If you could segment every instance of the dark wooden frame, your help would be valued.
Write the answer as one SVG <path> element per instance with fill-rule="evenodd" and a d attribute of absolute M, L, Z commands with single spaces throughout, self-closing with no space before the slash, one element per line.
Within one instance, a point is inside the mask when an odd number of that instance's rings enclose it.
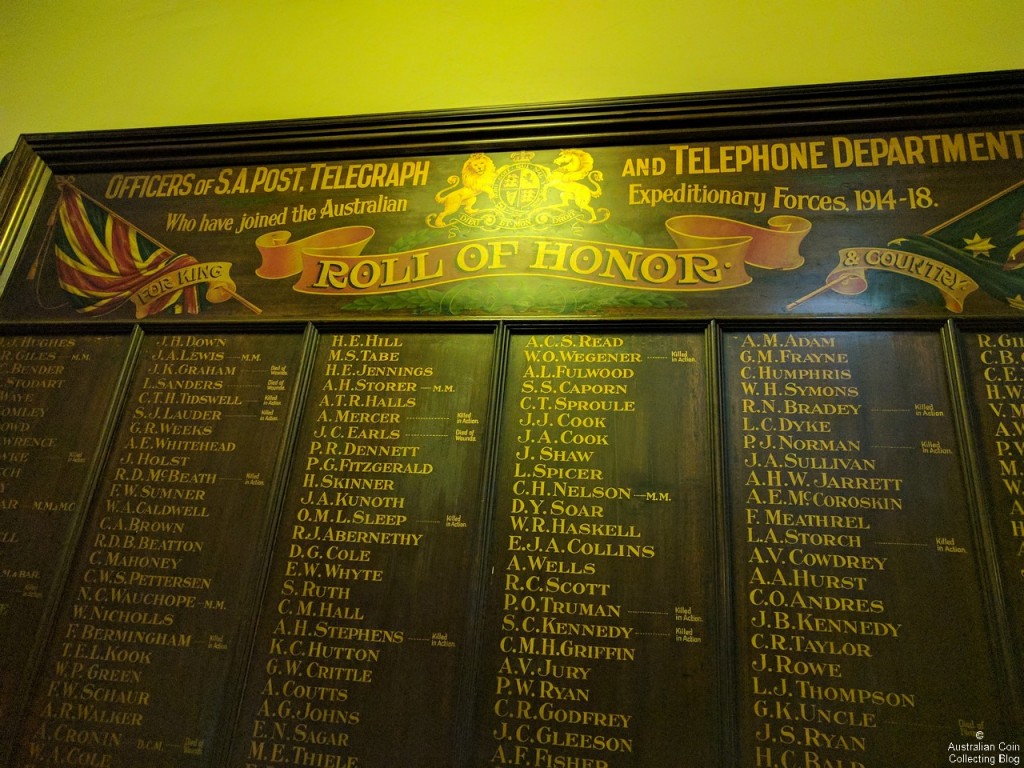
<path fill-rule="evenodd" d="M 971 75 L 528 106 L 149 129 L 26 135 L 8 158 L 0 186 L 0 258 L 16 259 L 17 238 L 35 216 L 34 203 L 49 174 L 136 171 L 333 158 L 392 157 L 520 148 L 658 143 L 684 135 L 695 140 L 743 139 L 821 135 L 837 130 L 860 132 L 909 130 L 926 123 L 929 128 L 956 128 L 982 125 L 1020 125 L 1024 120 L 1024 70 Z M 573 332 L 621 333 L 630 330 L 697 329 L 708 337 L 709 368 L 721 367 L 722 333 L 731 329 L 836 330 L 929 330 L 942 335 L 947 347 L 957 347 L 958 331 L 954 324 L 931 319 L 900 320 L 772 319 L 664 321 L 640 317 L 626 322 L 569 322 L 556 319 L 495 321 L 506 344 L 508 332 L 571 328 Z M 713 501 L 721 559 L 728 559 L 727 492 L 722 472 L 724 411 L 735 392 L 712 391 L 710 411 L 719 422 L 709 426 L 716 484 Z M 145 332 L 245 332 L 246 323 L 154 323 L 147 323 Z M 964 444 L 972 424 L 963 387 L 953 386 L 960 408 L 954 418 Z M 43 332 L 74 333 L 88 330 L 89 322 L 41 323 Z M 727 671 L 718 670 L 724 698 L 732 698 L 740 684 Z M 1012 686 L 1004 707 L 1019 719 L 1022 694 Z M 731 575 L 719 573 L 719 592 L 725 600 L 735 597 Z M 980 479 L 970 477 L 967 489 L 974 507 L 981 507 Z M 1019 319 L 991 321 L 996 331 L 1022 332 Z M 720 725 L 725 741 L 739 731 L 733 711 Z M 1019 661 L 1006 652 L 1009 642 L 1001 649 L 1003 668 L 1019 674 Z M 400 321 L 374 321 L 373 330 L 393 331 L 411 326 Z M 31 334 L 40 329 L 15 322 L 2 329 L 5 334 Z M 726 636 L 736 629 L 729 616 L 719 618 L 718 631 Z M 96 326 L 97 333 L 123 332 L 132 324 Z M 959 330 L 986 330 L 985 319 L 964 322 Z M 979 539 L 992 537 L 974 509 Z M 498 438 L 490 436 L 488 461 L 492 466 Z M 326 329 L 360 327 L 331 321 L 323 324 Z M 445 328 L 445 322 L 425 323 L 426 330 Z M 978 457 L 966 456 L 964 464 L 978 465 Z M 1003 595 L 986 595 L 986 600 L 997 604 Z M 990 563 L 992 581 L 998 582 L 997 567 Z M 1005 633 L 1005 616 L 993 619 Z M 296 323 L 282 322 L 280 328 L 296 329 Z M 492 476 L 485 492 L 494 495 Z M 483 503 L 491 513 L 494 500 Z M 725 761 L 734 745 L 726 745 Z M 450 325 L 465 330 L 467 323 Z"/>
<path fill-rule="evenodd" d="M 827 132 L 839 125 L 846 131 L 904 130 L 924 122 L 935 127 L 963 127 L 984 123 L 1016 123 L 1024 113 L 1024 70 L 805 86 L 487 108 L 141 129 L 26 134 L 24 145 L 56 173 L 114 170 L 130 170 L 332 157 L 389 156 L 540 146 L 654 143 L 683 134 L 698 140 L 805 135 Z"/>

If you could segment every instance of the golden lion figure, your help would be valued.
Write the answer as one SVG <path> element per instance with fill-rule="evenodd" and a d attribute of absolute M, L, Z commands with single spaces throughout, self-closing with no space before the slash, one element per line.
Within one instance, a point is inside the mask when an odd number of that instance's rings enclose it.
<path fill-rule="evenodd" d="M 558 189 L 561 194 L 561 202 L 563 206 L 573 203 L 582 211 L 590 215 L 590 223 L 598 223 L 598 214 L 591 205 L 592 198 L 600 196 L 602 192 L 600 184 L 603 179 L 601 172 L 593 169 L 594 163 L 592 156 L 586 151 L 575 149 L 561 151 L 554 162 L 559 168 L 551 172 L 545 187 Z M 588 186 L 581 181 L 588 180 L 594 187 Z"/>
<path fill-rule="evenodd" d="M 475 204 L 481 193 L 493 198 L 494 194 L 493 187 L 497 173 L 494 163 L 488 155 L 481 153 L 475 153 L 468 158 L 462 166 L 461 177 L 451 176 L 447 179 L 449 186 L 435 195 L 435 201 L 443 206 L 442 212 L 438 213 L 432 223 L 429 218 L 427 224 L 434 227 L 445 227 L 445 218 L 462 209 L 468 214 L 476 214 Z"/>

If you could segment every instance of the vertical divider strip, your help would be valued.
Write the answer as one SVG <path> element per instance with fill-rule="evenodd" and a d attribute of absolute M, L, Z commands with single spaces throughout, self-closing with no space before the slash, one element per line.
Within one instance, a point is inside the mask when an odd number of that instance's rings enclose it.
<path fill-rule="evenodd" d="M 275 542 L 280 529 L 286 492 L 296 456 L 298 432 L 309 388 L 318 340 L 320 335 L 313 323 L 306 323 L 301 342 L 300 366 L 294 381 L 294 392 L 285 419 L 286 426 L 276 452 L 274 475 L 270 482 L 265 509 L 265 523 L 260 535 L 260 561 L 264 566 L 257 570 L 258 582 L 253 591 L 240 636 L 245 639 L 237 657 L 232 663 L 237 683 L 234 689 L 234 700 L 223 715 L 222 725 L 227 729 L 228 737 L 222 741 L 219 756 L 219 764 L 228 766 L 231 752 L 240 733 L 242 700 L 254 658 L 256 631 L 263 609 L 270 576 L 270 566 Z"/>
<path fill-rule="evenodd" d="M 733 649 L 736 630 L 734 622 L 730 524 L 728 516 L 725 457 L 725 431 L 724 409 L 725 387 L 722 360 L 722 334 L 720 324 L 712 319 L 706 331 L 706 373 L 708 381 L 708 422 L 713 495 L 711 506 L 715 521 L 714 555 L 718 565 L 717 579 L 719 608 L 717 617 L 718 647 L 717 657 L 719 688 L 718 705 L 721 715 L 719 719 L 720 763 L 722 767 L 737 765 L 738 723 L 735 659 Z"/>
<path fill-rule="evenodd" d="M 493 567 L 490 554 L 497 490 L 497 459 L 501 435 L 501 420 L 505 400 L 510 330 L 505 321 L 498 321 L 493 330 L 491 371 L 488 386 L 488 411 L 479 503 L 482 522 L 478 535 L 477 548 L 479 557 L 472 587 L 469 591 L 471 626 L 468 635 L 473 640 L 466 656 L 466 669 L 460 680 L 458 721 L 456 733 L 457 754 L 454 765 L 460 768 L 473 765 L 475 760 L 477 727 L 476 721 L 477 697 L 482 692 L 481 647 L 482 624 L 489 568 Z"/>

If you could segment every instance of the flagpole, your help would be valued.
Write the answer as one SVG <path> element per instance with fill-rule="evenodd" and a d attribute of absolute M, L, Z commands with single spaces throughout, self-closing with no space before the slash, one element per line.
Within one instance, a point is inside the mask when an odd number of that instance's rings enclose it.
<path fill-rule="evenodd" d="M 45 255 L 54 245 L 54 233 L 60 205 L 58 200 L 54 205 L 48 218 L 46 232 L 29 268 L 25 279 L 33 284 L 37 302 L 41 308 L 49 310 L 67 306 L 68 302 L 52 305 L 45 303 L 42 294 L 42 286 L 43 282 L 42 273 Z"/>
<path fill-rule="evenodd" d="M 262 313 L 262 309 L 252 303 L 233 291 L 225 287 L 221 286 L 221 290 L 224 290 L 226 293 L 252 312 L 257 315 Z"/>
<path fill-rule="evenodd" d="M 955 223 L 972 213 L 977 211 L 998 199 L 1012 192 L 1023 185 L 1024 181 L 1021 181 L 981 202 L 950 219 L 942 223 L 923 233 L 924 236 L 931 236 L 942 229 Z"/>
<path fill-rule="evenodd" d="M 843 273 L 837 278 L 824 284 L 818 288 L 811 292 L 786 305 L 785 310 L 789 311 L 803 303 L 833 287 L 844 281 L 850 277 L 850 273 Z"/>
<path fill-rule="evenodd" d="M 43 257 L 45 252 L 49 247 L 58 214 L 59 203 L 52 210 L 48 218 L 46 234 L 40 247 L 29 269 L 26 279 L 31 280 L 35 280 L 41 268 Z"/>
<path fill-rule="evenodd" d="M 124 217 L 114 211 L 104 204 L 87 193 L 65 180 L 58 180 L 58 186 L 66 185 L 73 188 L 76 193 L 89 200 L 110 215 L 123 221 L 127 221 Z M 218 287 L 229 296 L 237 301 L 244 307 L 255 314 L 261 314 L 262 310 L 257 306 L 226 286 L 222 285 Z M 176 254 L 176 250 L 170 248 L 153 237 L 147 232 L 143 232 L 144 235 L 151 240 L 154 244 L 167 251 Z M 136 228 L 140 233 L 143 230 Z"/>

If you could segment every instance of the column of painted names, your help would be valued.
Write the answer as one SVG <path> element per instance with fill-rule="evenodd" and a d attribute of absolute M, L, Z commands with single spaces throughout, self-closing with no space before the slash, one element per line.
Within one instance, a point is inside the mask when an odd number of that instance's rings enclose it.
<path fill-rule="evenodd" d="M 679 753 L 712 765 L 719 749 L 713 724 L 716 714 L 714 616 L 708 613 L 714 580 L 709 542 L 713 523 L 708 466 L 707 401 L 701 336 L 679 334 L 521 335 L 512 339 L 500 450 L 498 488 L 479 695 L 478 761 L 489 766 L 620 768 L 677 764 Z"/>
<path fill-rule="evenodd" d="M 29 716 L 24 723 L 17 766 L 64 766 L 215 765 L 225 744 L 222 725 L 223 710 L 235 699 L 228 682 L 235 669 L 244 624 L 251 616 L 261 548 L 269 530 L 268 487 L 280 445 L 300 348 L 296 335 L 220 335 L 204 334 L 148 335 L 88 526 Z"/>
<path fill-rule="evenodd" d="M 976 433 L 984 468 L 983 481 L 987 495 L 985 512 L 993 531 L 1011 632 L 1016 658 L 1020 659 L 1024 643 L 1024 500 L 1024 338 L 1021 334 L 997 331 L 963 335 L 967 349 L 966 364 L 968 383 L 978 427 Z M 1024 697 L 1024 667 L 1018 666 L 1018 700 Z"/>
<path fill-rule="evenodd" d="M 20 689 L 26 682 L 29 659 L 48 601 L 52 598 L 58 569 L 83 516 L 83 488 L 97 455 L 104 418 L 116 391 L 116 380 L 127 349 L 127 337 L 0 336 L 0 655 L 5 661 L 0 667 L 0 741 L 10 745 L 13 712 Z"/>
<path fill-rule="evenodd" d="M 492 340 L 490 334 L 413 334 L 326 333 L 320 341 L 277 547 L 235 745 L 233 765 L 252 767 L 285 764 L 298 766 L 451 765 L 458 747 L 455 733 L 472 592 L 478 576 L 481 477 Z"/>
<path fill-rule="evenodd" d="M 754 332 L 730 335 L 726 341 L 729 461 L 736 591 L 742 760 L 758 767 L 829 765 L 859 766 L 932 765 L 945 756 L 945 744 L 985 726 L 1000 727 L 993 659 L 983 654 L 964 657 L 960 648 L 987 648 L 988 623 L 977 599 L 981 586 L 937 334 L 796 333 Z"/>

